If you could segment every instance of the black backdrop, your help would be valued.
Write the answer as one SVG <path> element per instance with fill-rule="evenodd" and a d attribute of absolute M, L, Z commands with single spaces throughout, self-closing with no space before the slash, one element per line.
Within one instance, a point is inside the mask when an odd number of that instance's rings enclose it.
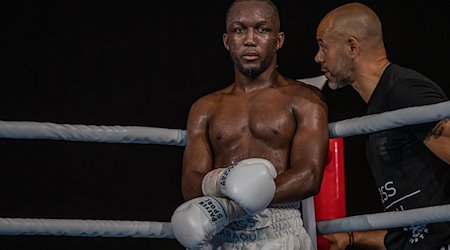
<path fill-rule="evenodd" d="M 3 9 L 6 19 L 2 33 L 2 53 L 3 67 L 0 104 L 0 121 L 32 121 L 74 124 L 142 126 L 184 129 L 189 107 L 200 96 L 230 84 L 233 76 L 231 60 L 222 45 L 225 14 L 230 1 L 112 1 L 19 1 Z M 173 211 L 182 201 L 180 186 L 182 147 L 149 145 L 1 139 L 0 217 L 9 217 L 169 221 Z M 419 70 L 434 80 L 449 94 L 450 18 L 448 14 L 449 6 L 447 1 L 374 1 L 360 1 L 372 7 L 382 19 L 386 45 L 391 61 Z M 302 78 L 320 75 L 320 68 L 313 60 L 316 50 L 315 29 L 322 16 L 331 9 L 348 1 L 281 1 L 276 1 L 282 18 L 282 28 L 286 35 L 285 47 L 279 51 L 279 70 L 290 78 Z M 183 249 L 175 240 L 161 239 L 56 237 L 44 236 L 0 236 L 0 249 L 92 249 Z M 347 214 L 354 215 L 380 211 L 379 198 L 364 156 L 364 135 L 345 138 L 345 151 L 347 198 Z M 331 92 L 326 86 L 323 91 L 328 102 L 331 122 L 363 115 L 366 103 L 350 88 Z"/>

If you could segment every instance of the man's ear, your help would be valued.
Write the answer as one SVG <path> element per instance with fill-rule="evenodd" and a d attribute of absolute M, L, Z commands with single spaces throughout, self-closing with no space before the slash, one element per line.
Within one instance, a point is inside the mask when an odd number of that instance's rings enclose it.
<path fill-rule="evenodd" d="M 352 57 L 355 57 L 358 53 L 359 55 L 360 47 L 360 42 L 354 37 L 349 37 L 347 41 L 347 44 L 349 51 L 348 51 Z"/>
<path fill-rule="evenodd" d="M 223 35 L 223 42 L 224 46 L 228 51 L 230 49 L 230 45 L 229 47 L 227 40 L 227 35 L 225 32 Z"/>
<path fill-rule="evenodd" d="M 279 32 L 277 36 L 277 41 L 276 50 L 278 50 L 283 47 L 285 39 L 285 35 L 284 32 Z"/>

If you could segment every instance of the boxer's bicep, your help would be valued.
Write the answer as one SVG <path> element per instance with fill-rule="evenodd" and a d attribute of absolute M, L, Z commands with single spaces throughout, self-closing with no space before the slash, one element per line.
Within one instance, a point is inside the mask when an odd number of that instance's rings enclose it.
<path fill-rule="evenodd" d="M 311 95 L 310 100 L 304 100 L 308 98 L 300 98 L 299 102 L 294 105 L 293 112 L 297 123 L 296 130 L 291 142 L 289 165 L 288 169 L 276 178 L 277 189 L 273 204 L 303 200 L 317 193 L 320 187 L 328 149 L 328 142 L 329 138 L 328 133 L 327 106 L 317 95 Z"/>
<path fill-rule="evenodd" d="M 207 112 L 201 103 L 197 103 L 193 105 L 189 114 L 187 126 L 187 143 L 183 155 L 182 180 L 182 187 L 183 197 L 187 200 L 191 199 L 195 197 L 202 196 L 201 183 L 204 175 L 213 169 L 212 151 L 207 136 Z"/>

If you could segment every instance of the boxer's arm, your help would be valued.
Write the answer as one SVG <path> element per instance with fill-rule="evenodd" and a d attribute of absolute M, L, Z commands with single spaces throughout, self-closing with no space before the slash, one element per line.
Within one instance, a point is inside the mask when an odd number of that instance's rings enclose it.
<path fill-rule="evenodd" d="M 327 106 L 322 97 L 320 91 L 311 87 L 309 91 L 302 91 L 293 106 L 293 110 L 297 124 L 296 132 L 291 144 L 290 155 L 290 167 L 284 172 L 279 174 L 276 180 L 277 189 L 272 204 L 302 200 L 318 193 L 319 192 L 327 157 L 329 140 L 328 123 L 328 115 Z"/>
<path fill-rule="evenodd" d="M 209 104 L 201 99 L 192 105 L 189 114 L 187 124 L 187 144 L 184 151 L 183 158 L 182 179 L 181 183 L 183 196 L 186 201 L 196 197 L 203 196 L 201 186 L 202 180 L 205 174 L 209 172 L 213 169 L 213 161 L 211 148 L 207 136 L 207 127 L 209 108 Z"/>
<path fill-rule="evenodd" d="M 448 119 L 441 120 L 432 130 L 427 136 L 424 140 L 424 143 L 435 155 L 448 164 L 450 164 L 450 118 L 446 118 Z"/>

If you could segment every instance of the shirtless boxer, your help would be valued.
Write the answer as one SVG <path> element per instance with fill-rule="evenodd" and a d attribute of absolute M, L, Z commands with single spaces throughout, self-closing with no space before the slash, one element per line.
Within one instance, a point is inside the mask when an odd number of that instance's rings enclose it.
<path fill-rule="evenodd" d="M 226 88 L 202 97 L 192 105 L 187 122 L 187 143 L 184 154 L 182 176 L 182 192 L 186 202 L 175 211 L 171 222 L 176 239 L 188 249 L 314 249 L 314 245 L 304 228 L 299 209 L 300 201 L 318 193 L 326 161 L 328 146 L 328 131 L 327 108 L 319 89 L 282 76 L 277 70 L 277 51 L 283 46 L 285 35 L 280 30 L 280 21 L 277 7 L 269 0 L 238 0 L 231 4 L 226 17 L 226 32 L 223 36 L 224 46 L 229 52 L 234 65 L 234 82 Z"/>

